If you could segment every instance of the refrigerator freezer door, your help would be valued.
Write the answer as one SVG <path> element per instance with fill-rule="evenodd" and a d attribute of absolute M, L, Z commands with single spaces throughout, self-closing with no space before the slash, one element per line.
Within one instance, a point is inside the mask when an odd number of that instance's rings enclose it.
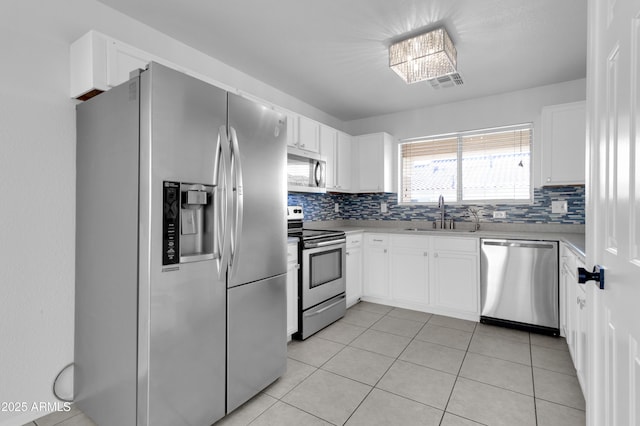
<path fill-rule="evenodd" d="M 218 277 L 215 259 L 211 259 L 163 266 L 162 240 L 163 182 L 168 181 L 215 186 L 215 163 L 219 130 L 226 123 L 226 92 L 201 81 L 152 62 L 149 71 L 142 73 L 140 204 L 140 275 L 138 424 L 155 426 L 184 424 L 195 425 L 211 424 L 224 415 L 225 398 L 226 282 Z M 217 238 L 213 217 L 207 217 L 202 226 L 209 227 L 204 234 L 206 238 Z M 203 246 L 215 246 L 211 240 Z"/>
<path fill-rule="evenodd" d="M 258 393 L 284 373 L 286 368 L 286 274 L 275 277 L 228 289 L 228 371 L 227 412 L 231 412 Z"/>
<path fill-rule="evenodd" d="M 229 133 L 236 138 L 231 138 L 234 188 L 234 197 L 233 216 L 236 224 L 232 228 L 232 248 L 231 271 L 229 282 L 230 287 L 286 273 L 286 116 L 236 95 L 228 94 Z M 241 165 L 242 176 L 236 175 L 240 168 L 236 165 Z"/>

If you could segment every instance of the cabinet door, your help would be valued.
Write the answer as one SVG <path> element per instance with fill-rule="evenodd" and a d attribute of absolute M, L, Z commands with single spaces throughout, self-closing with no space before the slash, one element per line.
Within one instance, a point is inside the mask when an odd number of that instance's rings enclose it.
<path fill-rule="evenodd" d="M 363 295 L 378 298 L 388 299 L 389 295 L 389 277 L 388 254 L 388 239 L 387 235 L 381 234 L 366 234 L 365 254 L 363 265 L 364 272 Z"/>
<path fill-rule="evenodd" d="M 145 52 L 112 39 L 94 31 L 90 31 L 70 45 L 70 59 L 71 65 L 70 74 L 70 89 L 72 98 L 84 99 L 84 96 L 96 90 L 105 91 L 129 80 L 129 72 L 139 69 L 144 69 L 150 61 L 165 62 Z"/>
<path fill-rule="evenodd" d="M 567 288 L 566 290 L 567 282 L 567 272 L 564 266 L 564 261 L 561 255 L 561 261 L 559 275 L 559 303 L 560 325 L 560 336 L 567 338 Z"/>
<path fill-rule="evenodd" d="M 576 339 L 577 307 L 578 309 L 577 301 L 576 284 L 574 280 L 574 276 L 565 268 L 565 295 L 566 325 L 565 336 L 571 356 L 575 366 L 576 360 L 575 352 L 576 344 Z"/>
<path fill-rule="evenodd" d="M 326 187 L 328 190 L 337 188 L 336 171 L 337 173 L 337 154 L 336 150 L 337 136 L 337 131 L 327 126 L 321 125 L 320 128 L 320 154 L 326 158 Z"/>
<path fill-rule="evenodd" d="M 352 189 L 358 192 L 393 192 L 392 177 L 392 142 L 393 138 L 389 134 L 383 133 L 377 133 L 373 134 L 357 136 L 353 139 L 352 156 L 355 160 L 354 180 L 352 183 Z"/>
<path fill-rule="evenodd" d="M 381 165 L 383 161 L 382 156 L 382 141 L 379 135 L 366 135 L 357 137 L 357 149 L 358 191 L 363 192 L 376 192 L 381 190 L 382 177 L 383 172 Z"/>
<path fill-rule="evenodd" d="M 585 102 L 577 102 L 568 104 L 556 105 L 543 108 L 542 115 L 542 155 L 541 168 L 543 185 L 575 184 L 585 184 L 585 159 L 586 141 L 585 137 L 586 121 Z"/>
<path fill-rule="evenodd" d="M 297 244 L 289 244 L 288 249 L 287 276 L 287 336 L 289 337 L 298 330 L 298 269 L 299 267 L 297 255 Z"/>
<path fill-rule="evenodd" d="M 575 303 L 575 352 L 574 365 L 576 369 L 576 374 L 584 394 L 586 394 L 587 388 L 588 349 L 588 344 L 587 340 L 588 332 L 588 312 L 587 299 L 584 284 L 579 284 L 576 279 L 572 284 L 575 289 L 576 298 Z M 584 268 L 584 264 L 577 260 L 576 266 Z"/>
<path fill-rule="evenodd" d="M 432 273 L 433 304 L 439 307 L 467 313 L 479 314 L 479 302 L 478 293 L 479 283 L 478 276 L 479 260 L 478 255 L 453 252 L 441 252 L 435 251 L 431 259 Z"/>
<path fill-rule="evenodd" d="M 132 71 L 145 68 L 151 59 L 148 54 L 140 50 L 113 40 L 108 41 L 107 56 L 107 61 L 108 65 L 107 74 L 107 82 L 110 87 L 114 87 L 129 80 L 129 76 Z"/>
<path fill-rule="evenodd" d="M 363 252 L 361 246 L 347 247 L 346 272 L 346 298 L 347 308 L 357 303 L 362 296 L 363 270 Z"/>
<path fill-rule="evenodd" d="M 319 153 L 320 149 L 319 136 L 319 123 L 316 122 L 308 118 L 299 115 L 299 148 L 312 152 Z"/>
<path fill-rule="evenodd" d="M 428 288 L 428 254 L 427 249 L 399 247 L 392 247 L 390 255 L 390 268 L 391 296 L 394 300 L 414 304 L 426 305 L 429 303 Z"/>
<path fill-rule="evenodd" d="M 292 113 L 287 113 L 287 145 L 293 147 L 297 147 L 299 140 L 299 115 Z"/>
<path fill-rule="evenodd" d="M 344 191 L 352 190 L 352 172 L 353 171 L 351 150 L 352 146 L 352 139 L 350 135 L 342 132 L 338 132 L 338 135 L 336 147 L 336 189 Z"/>

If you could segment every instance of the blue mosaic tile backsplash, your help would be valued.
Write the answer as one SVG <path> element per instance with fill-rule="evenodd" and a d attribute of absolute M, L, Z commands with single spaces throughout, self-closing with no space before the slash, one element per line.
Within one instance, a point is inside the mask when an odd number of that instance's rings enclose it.
<path fill-rule="evenodd" d="M 343 194 L 334 193 L 320 194 L 289 192 L 288 197 L 288 205 L 302 205 L 305 212 L 305 220 L 312 221 L 343 220 L 420 220 L 433 221 L 439 219 L 439 209 L 435 206 L 420 206 L 398 205 L 397 194 L 393 193 Z M 452 218 L 456 221 L 471 221 L 467 207 L 478 207 L 480 211 L 480 221 L 493 223 L 558 224 L 585 224 L 585 186 L 564 186 L 560 187 L 546 187 L 534 189 L 534 204 L 501 204 L 477 206 L 473 205 L 446 205 L 447 218 Z M 568 214 L 551 214 L 551 201 L 566 200 L 568 205 Z M 493 219 L 493 211 L 505 211 L 507 217 L 503 219 Z M 381 213 L 380 205 L 384 201 L 388 206 L 388 213 Z M 339 213 L 334 212 L 335 202 L 339 204 Z"/>

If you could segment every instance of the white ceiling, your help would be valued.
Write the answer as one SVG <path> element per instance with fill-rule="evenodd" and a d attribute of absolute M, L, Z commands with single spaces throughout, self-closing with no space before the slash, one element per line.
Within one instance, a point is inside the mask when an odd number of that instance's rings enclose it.
<path fill-rule="evenodd" d="M 100 0 L 101 2 L 326 112 L 345 121 L 582 78 L 586 75 L 586 0 L 273 0 Z M 435 90 L 426 82 L 407 85 L 388 67 L 388 45 L 406 33 L 442 25 L 446 27 L 458 51 L 458 68 L 465 85 Z"/>

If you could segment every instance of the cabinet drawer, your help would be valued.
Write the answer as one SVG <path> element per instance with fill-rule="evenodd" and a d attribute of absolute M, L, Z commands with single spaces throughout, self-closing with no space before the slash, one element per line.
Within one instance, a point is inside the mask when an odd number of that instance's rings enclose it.
<path fill-rule="evenodd" d="M 347 248 L 356 247 L 358 247 L 362 245 L 363 237 L 363 233 L 355 233 L 351 234 L 347 234 L 346 239 L 346 244 Z"/>
<path fill-rule="evenodd" d="M 388 244 L 388 235 L 384 234 L 366 234 L 365 237 L 366 244 L 370 246 L 387 246 Z"/>
<path fill-rule="evenodd" d="M 392 247 L 416 248 L 417 249 L 428 249 L 429 245 L 429 236 L 400 235 L 391 235 L 391 243 Z"/>
<path fill-rule="evenodd" d="M 449 236 L 445 237 L 435 236 L 437 237 L 433 237 L 433 251 L 452 251 L 459 252 L 478 253 L 479 241 L 477 238 L 458 238 Z"/>

